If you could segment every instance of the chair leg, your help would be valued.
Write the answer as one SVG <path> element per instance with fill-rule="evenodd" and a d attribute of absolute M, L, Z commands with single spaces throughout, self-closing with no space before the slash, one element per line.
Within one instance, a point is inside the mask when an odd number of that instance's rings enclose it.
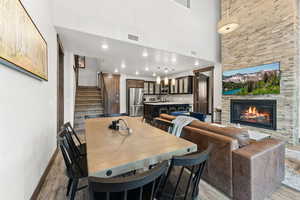
<path fill-rule="evenodd" d="M 68 183 L 66 196 L 70 196 L 69 195 L 72 184 L 73 180 L 70 178 L 69 177 Z"/>
<path fill-rule="evenodd" d="M 72 184 L 71 191 L 71 195 L 69 199 L 70 200 L 74 200 L 75 198 L 75 197 L 77 190 L 79 180 L 78 179 L 74 179 Z"/>

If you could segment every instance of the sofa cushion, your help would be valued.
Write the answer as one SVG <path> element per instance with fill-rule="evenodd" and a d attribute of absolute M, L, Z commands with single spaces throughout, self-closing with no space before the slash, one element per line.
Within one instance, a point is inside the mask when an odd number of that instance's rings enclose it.
<path fill-rule="evenodd" d="M 242 147 L 247 145 L 250 143 L 250 139 L 248 131 L 245 129 L 238 128 L 232 127 L 220 127 L 212 125 L 209 123 L 194 120 L 189 126 L 191 127 L 200 129 L 216 133 L 222 135 L 230 137 L 238 140 L 239 146 Z M 165 114 L 161 114 L 160 117 L 167 120 L 171 121 L 175 119 L 176 117 Z"/>

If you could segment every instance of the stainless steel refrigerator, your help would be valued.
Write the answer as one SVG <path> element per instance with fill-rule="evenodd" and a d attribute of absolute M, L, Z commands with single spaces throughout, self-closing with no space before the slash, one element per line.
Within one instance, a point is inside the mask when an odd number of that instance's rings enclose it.
<path fill-rule="evenodd" d="M 129 116 L 143 116 L 143 110 L 144 106 L 143 103 L 143 99 L 144 89 L 142 88 L 130 88 L 129 91 L 129 101 L 128 99 L 129 105 Z"/>

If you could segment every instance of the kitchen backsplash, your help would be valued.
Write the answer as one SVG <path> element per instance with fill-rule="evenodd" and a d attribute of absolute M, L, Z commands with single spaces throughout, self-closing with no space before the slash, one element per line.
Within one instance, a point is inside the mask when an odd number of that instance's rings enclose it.
<path fill-rule="evenodd" d="M 191 103 L 192 105 L 193 101 L 193 95 L 191 94 L 187 94 L 189 95 L 170 95 L 167 97 L 168 101 L 182 102 Z"/>

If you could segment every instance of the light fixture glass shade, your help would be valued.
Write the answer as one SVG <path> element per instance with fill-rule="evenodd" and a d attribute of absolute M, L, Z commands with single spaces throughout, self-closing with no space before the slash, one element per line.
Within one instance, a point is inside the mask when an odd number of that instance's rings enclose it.
<path fill-rule="evenodd" d="M 164 81 L 164 85 L 168 85 L 168 77 L 165 77 Z"/>
<path fill-rule="evenodd" d="M 161 80 L 160 76 L 157 76 L 156 83 L 159 84 L 160 84 Z"/>
<path fill-rule="evenodd" d="M 221 34 L 225 34 L 235 31 L 240 25 L 239 26 L 239 21 L 237 17 L 231 16 L 227 16 L 223 18 L 218 22 L 218 32 Z"/>
<path fill-rule="evenodd" d="M 176 82 L 175 78 L 173 78 L 171 82 L 172 85 L 175 86 Z"/>

